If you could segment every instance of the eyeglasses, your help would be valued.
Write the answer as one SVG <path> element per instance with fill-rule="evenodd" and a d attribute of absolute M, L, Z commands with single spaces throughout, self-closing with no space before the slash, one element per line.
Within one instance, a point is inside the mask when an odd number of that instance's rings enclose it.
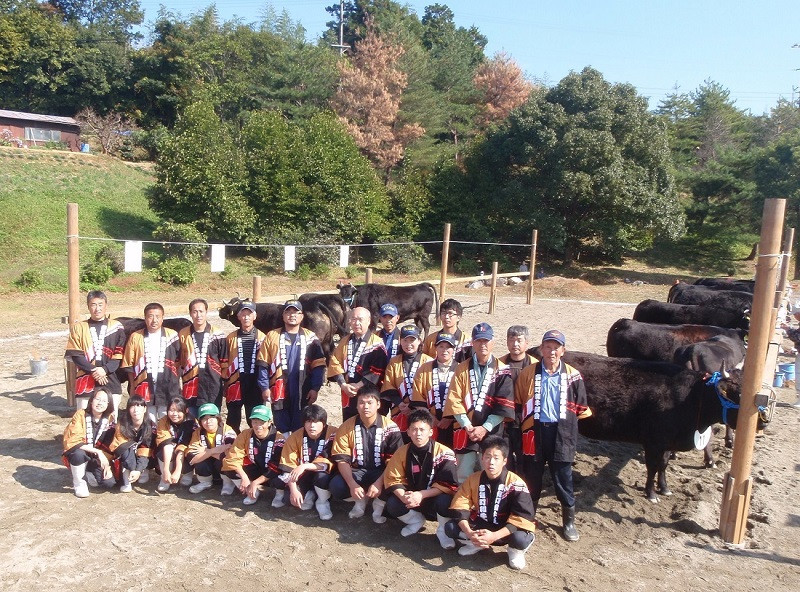
<path fill-rule="evenodd" d="M 445 311 L 441 313 L 440 313 L 442 317 L 450 317 L 459 316 L 459 314 L 455 311 Z"/>

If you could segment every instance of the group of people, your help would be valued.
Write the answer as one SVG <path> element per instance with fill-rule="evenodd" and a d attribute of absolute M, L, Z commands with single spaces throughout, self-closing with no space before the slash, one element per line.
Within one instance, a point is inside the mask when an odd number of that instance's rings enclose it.
<path fill-rule="evenodd" d="M 526 326 L 510 326 L 507 335 L 508 354 L 499 358 L 493 355 L 494 331 L 487 323 L 476 324 L 470 337 L 457 326 L 464 311 L 456 299 L 442 301 L 439 312 L 442 328 L 422 341 L 416 325 L 398 326 L 397 306 L 389 302 L 380 307 L 381 330 L 370 330 L 371 313 L 362 307 L 351 310 L 350 333 L 340 341 L 327 364 L 317 336 L 302 327 L 303 305 L 294 299 L 284 303 L 284 326 L 264 334 L 255 328 L 256 308 L 247 300 L 236 314 L 241 327 L 227 335 L 212 328 L 206 319 L 208 304 L 199 298 L 189 304 L 192 325 L 177 333 L 163 326 L 164 307 L 154 302 L 145 307 L 145 328 L 126 338 L 120 324 L 106 316 L 106 294 L 91 291 L 87 298 L 91 318 L 72 327 L 66 353 L 79 370 L 75 390 L 79 408 L 64 433 L 64 461 L 71 469 L 75 496 L 87 497 L 91 486 L 132 491 L 132 483 L 146 483 L 151 466 L 160 476 L 159 493 L 179 484 L 198 494 L 220 483 L 222 496 L 240 491 L 245 505 L 255 504 L 265 489 L 274 489 L 273 508 L 290 504 L 304 511 L 315 508 L 321 520 L 332 519 L 331 500 L 352 500 L 349 518 L 361 518 L 371 503 L 372 521 L 383 524 L 389 516 L 403 522 L 402 536 L 411 536 L 423 529 L 427 520 L 437 520 L 436 536 L 441 546 L 467 556 L 495 545 L 506 545 L 511 568 L 525 567 L 525 552 L 534 540 L 534 522 L 545 465 L 549 466 L 556 495 L 562 506 L 564 538 L 578 541 L 572 480 L 578 420 L 590 415 L 581 374 L 562 360 L 567 338 L 558 330 L 548 330 L 540 341 L 541 362 L 527 353 L 530 339 Z M 315 402 L 325 379 L 340 386 L 343 423 L 338 427 L 329 426 L 326 410 Z M 130 395 L 126 409 L 119 409 L 121 390 L 117 372 L 127 373 Z M 227 410 L 225 422 L 220 414 L 223 399 Z M 249 427 L 241 430 L 242 411 Z"/>

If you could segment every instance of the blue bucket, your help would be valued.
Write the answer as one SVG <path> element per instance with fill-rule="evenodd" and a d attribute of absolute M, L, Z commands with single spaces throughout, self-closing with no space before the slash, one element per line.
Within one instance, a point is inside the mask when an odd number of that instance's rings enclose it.
<path fill-rule="evenodd" d="M 792 361 L 792 363 L 784 363 L 778 364 L 778 371 L 783 372 L 785 376 L 784 375 L 785 380 L 790 380 L 795 381 L 795 365 Z"/>
<path fill-rule="evenodd" d="M 782 387 L 784 382 L 784 373 L 782 372 L 776 372 L 774 376 L 773 385 L 775 387 Z"/>

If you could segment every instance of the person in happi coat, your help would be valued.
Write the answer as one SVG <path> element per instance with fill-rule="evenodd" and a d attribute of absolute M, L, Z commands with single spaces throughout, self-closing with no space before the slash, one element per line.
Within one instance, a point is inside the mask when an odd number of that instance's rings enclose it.
<path fill-rule="evenodd" d="M 450 508 L 453 518 L 445 527 L 447 534 L 463 546 L 458 551 L 461 556 L 472 555 L 493 546 L 507 545 L 509 566 L 513 569 L 522 569 L 526 566 L 525 553 L 534 541 L 533 503 L 525 482 L 522 478 L 507 469 L 508 445 L 504 438 L 497 436 L 488 436 L 480 444 L 482 470 L 469 476 L 453 497 Z"/>
<path fill-rule="evenodd" d="M 509 353 L 500 357 L 500 361 L 507 366 L 512 378 L 513 383 L 516 384 L 517 379 L 523 369 L 538 361 L 526 351 L 530 346 L 530 335 L 528 327 L 523 325 L 512 325 L 507 330 L 507 346 Z M 518 419 L 516 416 L 514 421 L 506 424 L 506 436 L 509 442 L 510 451 L 508 468 L 518 473 L 522 470 L 520 465 L 521 433 Z"/>
<path fill-rule="evenodd" d="M 379 497 L 383 490 L 383 473 L 388 461 L 394 453 L 403 443 L 402 434 L 394 423 L 388 418 L 379 414 L 380 396 L 378 389 L 369 382 L 360 388 L 357 395 L 357 415 L 345 421 L 337 430 L 331 453 L 331 461 L 337 464 L 338 474 L 331 479 L 329 489 L 334 500 L 352 499 L 355 503 L 349 514 L 351 519 L 359 518 L 364 515 L 368 501 L 372 500 L 372 518 L 375 523 L 383 523 L 387 520 L 383 515 L 385 504 Z"/>
<path fill-rule="evenodd" d="M 183 329 L 179 333 L 180 352 L 181 352 L 179 364 L 182 381 L 182 394 L 187 403 L 191 415 L 196 416 L 199 407 L 206 403 L 212 403 L 219 407 L 222 402 L 222 363 L 226 350 L 226 333 L 215 329 L 207 320 L 208 304 L 205 299 L 197 298 L 190 302 L 189 309 L 192 325 Z"/>
<path fill-rule="evenodd" d="M 432 359 L 421 352 L 420 347 L 421 343 L 419 331 L 415 325 L 406 325 L 401 328 L 399 339 L 401 351 L 391 359 L 386 369 L 381 388 L 381 395 L 382 403 L 380 411 L 382 415 L 388 414 L 402 432 L 406 431 L 408 427 L 408 415 L 410 411 L 410 400 L 412 395 L 414 379 L 421 366 Z"/>
<path fill-rule="evenodd" d="M 121 323 L 107 316 L 107 296 L 103 291 L 94 290 L 87 293 L 87 304 L 90 316 L 88 320 L 75 323 L 70 329 L 65 355 L 66 359 L 74 363 L 76 367 L 75 398 L 77 409 L 85 409 L 91 396 L 96 388 L 101 388 L 111 396 L 112 415 L 116 416 L 122 397 L 121 383 L 116 374 L 122 361 L 126 340 L 124 329 Z"/>
<path fill-rule="evenodd" d="M 230 333 L 226 340 L 226 353 L 222 361 L 222 370 L 225 381 L 223 387 L 227 411 L 227 423 L 238 432 L 241 426 L 243 406 L 247 423 L 251 426 L 250 417 L 254 408 L 264 403 L 264 397 L 269 393 L 264 393 L 259 383 L 259 375 L 267 375 L 267 368 L 257 365 L 257 355 L 266 337 L 254 324 L 257 316 L 255 304 L 249 301 L 244 301 L 237 312 L 240 328 Z"/>
<path fill-rule="evenodd" d="M 301 326 L 304 318 L 302 303 L 296 299 L 285 302 L 282 316 L 284 327 L 268 332 L 258 353 L 256 365 L 266 369 L 266 373 L 260 372 L 259 378 L 264 400 L 270 402 L 277 429 L 284 433 L 291 433 L 301 428 L 304 423 L 302 411 L 306 406 L 315 402 L 319 391 L 324 382 L 326 364 L 325 357 L 320 341 L 314 332 Z"/>
<path fill-rule="evenodd" d="M 289 500 L 292 505 L 302 510 L 308 510 L 315 506 L 321 520 L 330 520 L 333 516 L 330 506 L 330 493 L 328 488 L 334 464 L 329 461 L 336 428 L 327 424 L 327 411 L 322 407 L 313 403 L 302 410 L 303 426 L 288 437 L 282 451 L 280 468 L 289 493 Z"/>
<path fill-rule="evenodd" d="M 370 330 L 371 314 L 365 307 L 357 307 L 352 310 L 350 321 L 351 333 L 340 341 L 333 353 L 328 368 L 328 380 L 337 383 L 341 391 L 342 415 L 345 421 L 357 415 L 356 404 L 356 396 L 360 389 L 367 384 L 379 386 L 384 374 L 387 363 L 386 352 L 383 340 Z"/>
<path fill-rule="evenodd" d="M 133 482 L 144 486 L 149 480 L 149 472 L 155 444 L 155 424 L 147 410 L 148 404 L 141 395 L 133 395 L 129 398 L 126 409 L 120 412 L 119 419 L 112 441 L 109 448 L 113 455 L 114 461 L 119 464 L 121 471 L 121 480 L 120 491 L 124 493 L 131 492 Z"/>
<path fill-rule="evenodd" d="M 562 360 L 566 342 L 564 334 L 554 328 L 543 335 L 541 347 L 541 361 L 524 369 L 520 375 L 515 386 L 515 400 L 519 411 L 522 434 L 522 470 L 531 492 L 535 513 L 542 490 L 542 480 L 545 464 L 549 466 L 555 493 L 562 506 L 563 537 L 569 541 L 576 541 L 580 538 L 575 525 L 575 499 L 573 486 L 572 467 L 576 453 L 579 420 L 591 416 L 592 412 L 588 406 L 585 385 L 580 372 Z"/>
<path fill-rule="evenodd" d="M 450 334 L 455 342 L 454 351 L 454 359 L 459 363 L 465 360 L 472 353 L 470 352 L 471 342 L 466 333 L 459 328 L 459 323 L 463 315 L 463 308 L 459 301 L 449 298 L 441 302 L 439 309 L 439 319 L 443 328 L 436 332 L 427 335 L 423 343 L 422 352 L 431 357 L 436 357 L 436 346 L 439 334 Z"/>
<path fill-rule="evenodd" d="M 147 404 L 149 414 L 153 423 L 166 414 L 168 402 L 173 398 L 181 395 L 181 389 L 179 375 L 180 344 L 177 332 L 163 326 L 164 308 L 160 303 L 148 303 L 144 310 L 145 328 L 131 334 L 126 345 L 121 366 L 128 374 L 130 392 L 143 398 Z"/>
<path fill-rule="evenodd" d="M 155 441 L 156 447 L 155 455 L 158 462 L 161 479 L 157 487 L 157 492 L 167 492 L 174 483 L 189 487 L 192 483 L 192 467 L 185 459 L 186 450 L 191 440 L 196 424 L 194 417 L 189 413 L 186 401 L 181 397 L 176 397 L 170 401 L 166 416 L 160 419 L 157 424 Z"/>
<path fill-rule="evenodd" d="M 423 364 L 415 376 L 410 404 L 411 408 L 427 408 L 434 417 L 434 440 L 448 447 L 453 448 L 453 418 L 444 416 L 444 411 L 451 382 L 458 364 L 454 359 L 456 341 L 453 335 L 439 332 L 436 339 L 436 359 Z"/>
<path fill-rule="evenodd" d="M 222 462 L 227 452 L 233 444 L 238 434 L 234 429 L 223 423 L 219 409 L 215 403 L 205 403 L 198 408 L 198 426 L 196 426 L 186 452 L 186 460 L 193 469 L 199 481 L 188 489 L 191 493 L 196 494 L 211 488 L 215 480 L 222 483 L 221 495 L 231 495 L 235 490 L 235 485 L 229 476 L 222 474 Z"/>
<path fill-rule="evenodd" d="M 458 459 L 460 483 L 480 467 L 478 452 L 480 443 L 488 434 L 504 436 L 504 422 L 514 420 L 514 396 L 512 380 L 508 368 L 492 355 L 493 343 L 493 328 L 486 323 L 479 323 L 472 330 L 472 355 L 458 366 L 450 386 L 444 416 L 454 418 L 457 424 L 453 437 L 453 447 Z"/>
<path fill-rule="evenodd" d="M 407 432 L 410 442 L 399 449 L 391 458 L 384 473 L 384 497 L 387 501 L 386 512 L 389 516 L 396 518 L 405 524 L 400 533 L 405 537 L 415 534 L 423 528 L 427 519 L 439 521 L 436 535 L 441 546 L 446 549 L 455 547 L 455 541 L 445 533 L 445 526 L 449 519 L 449 506 L 458 487 L 455 455 L 452 450 L 432 439 L 434 418 L 427 409 L 419 408 L 411 413 Z"/>
<path fill-rule="evenodd" d="M 78 409 L 65 429 L 63 437 L 63 459 L 72 474 L 74 494 L 81 499 L 90 496 L 89 485 L 111 488 L 115 483 L 110 460 L 111 456 L 109 447 L 115 431 L 115 426 L 112 413 L 114 410 L 109 392 L 101 386 L 91 393 L 86 409 Z"/>
<path fill-rule="evenodd" d="M 382 304 L 379 310 L 379 314 L 381 321 L 381 329 L 377 331 L 377 335 L 383 340 L 386 351 L 387 359 L 388 364 L 393 357 L 400 353 L 400 328 L 398 327 L 399 317 L 399 313 L 397 307 L 391 303 Z"/>
<path fill-rule="evenodd" d="M 241 431 L 223 459 L 222 469 L 223 474 L 231 478 L 234 484 L 245 496 L 243 503 L 247 505 L 255 504 L 265 486 L 276 490 L 271 506 L 275 509 L 285 506 L 284 495 L 285 483 L 280 477 L 282 473 L 279 467 L 285 436 L 275 428 L 270 408 L 264 405 L 254 406 L 249 418 L 252 427 Z"/>

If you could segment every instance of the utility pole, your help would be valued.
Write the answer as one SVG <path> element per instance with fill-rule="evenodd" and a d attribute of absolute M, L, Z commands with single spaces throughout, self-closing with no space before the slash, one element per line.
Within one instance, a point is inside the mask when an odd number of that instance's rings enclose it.
<path fill-rule="evenodd" d="M 344 0 L 340 0 L 340 11 L 339 34 L 339 44 L 332 44 L 332 48 L 333 47 L 339 48 L 340 56 L 344 54 L 345 50 L 350 49 L 350 46 L 344 44 L 343 34 L 344 28 Z"/>

